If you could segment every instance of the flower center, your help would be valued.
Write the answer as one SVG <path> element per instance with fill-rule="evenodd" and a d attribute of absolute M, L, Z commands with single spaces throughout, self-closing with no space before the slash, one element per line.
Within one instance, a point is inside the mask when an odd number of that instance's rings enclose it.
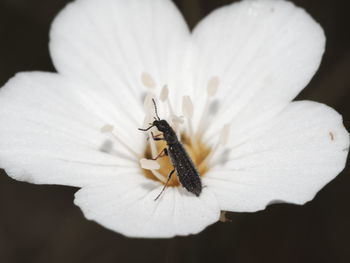
<path fill-rule="evenodd" d="M 183 132 L 180 137 L 180 140 L 190 157 L 197 169 L 201 177 L 209 170 L 209 166 L 207 162 L 204 162 L 207 157 L 209 156 L 211 149 L 207 146 L 199 139 L 196 140 L 196 145 L 193 145 L 190 138 Z M 143 174 L 148 178 L 154 180 L 160 181 L 164 183 L 167 179 L 169 174 L 174 168 L 170 160 L 169 156 L 164 156 L 157 159 L 157 161 L 160 167 L 157 171 L 159 174 L 157 178 L 152 171 L 147 169 L 142 169 Z M 148 142 L 145 149 L 144 154 L 144 158 L 148 159 L 152 159 L 152 152 L 150 142 Z M 177 176 L 175 172 L 172 176 L 167 186 L 179 186 L 180 184 Z M 154 144 L 156 145 L 157 152 L 161 152 L 165 148 L 167 147 L 165 141 L 158 141 Z M 158 179 L 160 174 L 165 180 Z"/>
<path fill-rule="evenodd" d="M 216 93 L 219 83 L 218 77 L 213 77 L 208 82 L 206 103 L 199 122 L 196 132 L 194 132 L 192 121 L 194 108 L 190 96 L 184 96 L 182 103 L 182 116 L 177 116 L 174 112 L 168 97 L 169 92 L 167 86 L 164 86 L 160 94 L 160 101 L 168 105 L 169 113 L 169 124 L 179 140 L 183 145 L 201 177 L 209 170 L 211 160 L 214 154 L 220 145 L 226 144 L 229 131 L 229 126 L 225 124 L 218 139 L 217 145 L 209 146 L 202 141 L 203 134 L 203 130 L 206 125 L 206 117 L 208 114 L 210 100 Z M 143 157 L 140 161 L 140 165 L 143 173 L 147 178 L 160 181 L 166 185 L 169 175 L 174 168 L 169 156 L 165 155 L 167 149 L 167 142 L 164 137 L 164 134 L 158 131 L 156 122 L 160 121 L 158 114 L 156 101 L 158 101 L 157 97 L 152 91 L 157 86 L 153 78 L 148 73 L 143 73 L 141 77 L 141 81 L 145 87 L 149 90 L 144 101 L 144 105 L 147 113 L 145 118 L 143 130 L 147 132 L 148 136 L 147 142 L 144 150 Z M 166 186 L 176 186 L 180 185 L 178 178 L 175 172 Z"/>

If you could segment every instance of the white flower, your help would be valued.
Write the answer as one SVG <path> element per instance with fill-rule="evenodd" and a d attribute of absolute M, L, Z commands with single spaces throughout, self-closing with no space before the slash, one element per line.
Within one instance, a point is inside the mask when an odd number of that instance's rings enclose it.
<path fill-rule="evenodd" d="M 288 2 L 277 0 L 242 1 L 216 10 L 206 18 L 190 33 L 182 17 L 172 2 L 165 0 L 77 0 L 66 7 L 56 18 L 51 29 L 50 51 L 58 73 L 33 72 L 16 74 L 0 91 L 0 164 L 12 178 L 37 184 L 57 184 L 81 187 L 75 196 L 75 201 L 86 217 L 127 236 L 140 237 L 167 237 L 197 233 L 220 219 L 220 211 L 234 211 L 251 212 L 263 209 L 270 203 L 276 201 L 303 204 L 313 198 L 317 192 L 344 168 L 349 146 L 349 138 L 339 114 L 325 105 L 308 101 L 291 102 L 308 83 L 319 66 L 324 49 L 325 39 L 322 29 L 305 11 Z M 172 123 L 185 144 L 202 177 L 203 190 L 198 198 L 178 185 L 175 177 L 159 199 L 154 201 L 163 187 L 170 166 L 168 157 L 159 158 L 160 169 L 149 171 L 141 168 L 140 163 L 146 168 L 157 169 L 157 164 L 145 159 L 161 150 L 161 146 L 137 129 L 144 126 L 154 114 L 151 97 L 156 98 L 160 117 Z"/>

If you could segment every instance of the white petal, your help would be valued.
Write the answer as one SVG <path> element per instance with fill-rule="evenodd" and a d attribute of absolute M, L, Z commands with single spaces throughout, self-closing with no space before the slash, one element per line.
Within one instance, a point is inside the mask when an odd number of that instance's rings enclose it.
<path fill-rule="evenodd" d="M 61 76 L 51 73 L 34 72 L 19 74 L 8 82 L 0 91 L 0 166 L 5 169 L 10 176 L 16 179 L 41 184 L 60 184 L 78 186 L 82 186 L 112 177 L 124 170 L 138 170 L 137 160 L 133 160 L 131 155 L 119 145 L 114 143 L 109 136 L 99 131 L 105 123 L 93 110 L 84 98 L 84 94 L 79 92 L 79 87 L 67 81 Z M 142 142 L 143 137 L 135 126 L 135 131 L 128 129 L 127 134 L 135 134 L 135 138 L 127 137 L 130 141 Z M 141 143 L 140 143 L 139 148 L 141 154 Z"/>
<path fill-rule="evenodd" d="M 332 109 L 322 104 L 305 101 L 292 103 L 279 115 L 268 124 L 259 128 L 263 131 L 260 136 L 256 136 L 240 146 L 231 148 L 223 158 L 227 158 L 225 162 L 210 170 L 209 174 L 205 176 L 205 183 L 217 196 L 222 210 L 237 211 L 255 211 L 263 209 L 272 201 L 282 201 L 299 204 L 303 204 L 313 198 L 318 191 L 342 171 L 345 165 L 349 144 L 349 135 L 343 126 L 341 116 Z"/>
<path fill-rule="evenodd" d="M 186 70 L 184 59 L 188 56 L 184 55 L 190 42 L 190 34 L 188 28 L 176 7 L 170 0 L 77 0 L 66 7 L 56 18 L 52 26 L 50 48 L 54 63 L 58 72 L 75 79 L 84 80 L 102 92 L 108 92 L 116 101 L 117 107 L 132 109 L 133 114 L 141 123 L 143 118 L 142 111 L 142 95 L 148 90 L 142 83 L 141 77 L 146 73 L 150 75 L 158 86 L 154 92 L 159 95 L 162 85 L 168 84 L 172 99 L 177 91 L 181 81 L 185 81 L 185 77 L 181 77 Z"/>
<path fill-rule="evenodd" d="M 208 139 L 212 138 L 225 123 L 231 122 L 233 129 L 233 134 L 239 138 L 258 124 L 272 118 L 294 98 L 308 83 L 317 69 L 324 51 L 325 41 L 323 30 L 303 9 L 295 7 L 293 3 L 277 0 L 255 0 L 251 1 L 244 1 L 221 8 L 213 12 L 195 28 L 193 36 L 197 49 L 197 54 L 194 58 L 195 82 L 196 89 L 193 96 L 199 102 L 194 106 L 201 107 L 205 100 L 200 98 L 206 95 L 205 89 L 208 81 L 212 76 L 219 76 L 220 83 L 216 97 L 218 101 L 218 111 L 214 118 L 215 125 L 208 127 Z"/>
<path fill-rule="evenodd" d="M 220 215 L 220 211 L 215 196 L 208 189 L 204 189 L 199 198 L 189 193 L 181 187 L 168 187 L 161 197 L 156 202 L 154 200 L 162 189 L 163 185 L 137 174 L 125 174 L 113 183 L 85 187 L 77 192 L 75 202 L 82 210 L 84 214 L 88 219 L 93 220 L 110 229 L 131 237 L 146 237 L 159 238 L 172 237 L 176 235 L 186 235 L 198 233 L 207 226 L 217 221 Z"/>

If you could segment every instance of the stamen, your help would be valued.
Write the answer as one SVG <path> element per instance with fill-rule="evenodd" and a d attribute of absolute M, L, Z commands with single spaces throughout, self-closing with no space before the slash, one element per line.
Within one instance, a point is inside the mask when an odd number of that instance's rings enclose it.
<path fill-rule="evenodd" d="M 181 124 L 185 123 L 184 122 L 183 116 L 179 116 L 181 117 L 174 115 L 173 115 L 171 119 L 173 123 Z"/>
<path fill-rule="evenodd" d="M 180 138 L 180 131 L 179 126 L 184 123 L 183 117 L 181 116 L 179 117 L 173 114 L 171 118 L 171 121 L 173 125 L 172 126 L 178 138 Z"/>
<path fill-rule="evenodd" d="M 150 114 L 146 114 L 144 119 L 142 127 L 143 129 L 147 129 L 153 121 L 153 119 L 151 115 Z"/>
<path fill-rule="evenodd" d="M 167 103 L 171 121 L 173 125 L 174 126 L 172 126 L 175 132 L 178 136 L 180 135 L 180 131 L 178 127 L 178 126 L 184 122 L 182 118 L 175 115 L 173 110 L 172 106 L 168 97 L 169 93 L 169 90 L 167 85 L 164 85 L 161 91 L 160 96 L 160 100 Z"/>
<path fill-rule="evenodd" d="M 150 170 L 155 177 L 159 180 L 164 183 L 166 183 L 166 179 L 158 172 L 155 170 L 158 170 L 160 167 L 159 163 L 157 161 L 143 158 L 141 159 L 140 160 L 140 164 L 143 169 Z"/>
<path fill-rule="evenodd" d="M 164 85 L 161 91 L 160 95 L 160 99 L 163 103 L 164 102 L 168 99 L 169 91 L 167 85 Z"/>
<path fill-rule="evenodd" d="M 197 130 L 197 135 L 198 133 L 199 137 L 203 135 L 205 123 L 205 119 L 208 113 L 210 102 L 210 98 L 214 96 L 216 93 L 218 89 L 219 83 L 219 78 L 215 76 L 208 81 L 207 90 L 207 96 L 203 112 L 202 113 Z"/>
<path fill-rule="evenodd" d="M 157 150 L 156 148 L 155 141 L 154 141 L 151 133 L 152 133 L 153 128 L 147 132 L 148 139 L 149 138 L 151 150 L 152 156 L 152 158 L 155 158 L 157 154 Z M 143 127 L 147 128 L 150 124 L 151 123 L 153 122 L 153 118 L 151 114 L 147 114 L 145 117 L 143 125 Z"/>
<path fill-rule="evenodd" d="M 192 120 L 193 114 L 193 104 L 189 96 L 185 96 L 183 97 L 182 110 L 184 115 L 187 119 L 188 120 L 189 134 L 190 139 L 193 146 L 196 151 L 198 149 L 195 138 L 193 130 Z"/>
<path fill-rule="evenodd" d="M 182 109 L 182 111 L 185 117 L 189 119 L 192 119 L 193 113 L 193 105 L 191 100 L 189 96 L 183 96 Z"/>
<path fill-rule="evenodd" d="M 153 138 L 152 133 L 149 129 L 148 134 L 148 135 L 150 143 L 151 150 L 152 156 L 152 158 L 155 158 L 157 155 L 157 150 L 154 139 Z"/>
<path fill-rule="evenodd" d="M 201 169 L 203 165 L 204 166 L 207 166 L 211 160 L 221 144 L 223 146 L 227 143 L 230 131 L 230 126 L 229 124 L 225 124 L 221 130 L 219 139 L 215 146 L 214 146 L 209 154 L 202 162 L 199 166 L 198 169 Z"/>
<path fill-rule="evenodd" d="M 173 109 L 168 97 L 169 93 L 169 90 L 167 85 L 164 85 L 161 91 L 160 98 L 161 101 L 163 102 L 167 102 L 170 115 L 171 119 L 172 118 L 174 114 Z"/>
<path fill-rule="evenodd" d="M 142 158 L 141 160 L 140 158 L 140 164 L 143 169 L 152 170 L 158 170 L 160 167 L 159 163 L 157 161 L 149 159 Z"/>
<path fill-rule="evenodd" d="M 144 100 L 144 105 L 145 109 L 149 112 L 154 112 L 154 108 L 153 99 L 156 100 L 156 95 L 154 93 L 150 92 L 148 92 Z"/>
<path fill-rule="evenodd" d="M 165 184 L 167 181 L 167 179 L 162 176 L 159 172 L 155 170 L 151 170 L 152 174 L 159 180 L 163 183 Z"/>
<path fill-rule="evenodd" d="M 141 81 L 144 86 L 148 88 L 152 89 L 156 88 L 156 83 L 155 81 L 149 73 L 143 72 L 141 76 Z"/>
<path fill-rule="evenodd" d="M 109 124 L 105 125 L 99 130 L 103 133 L 109 133 L 113 131 L 114 129 L 115 128 L 111 125 L 107 125 Z"/>
<path fill-rule="evenodd" d="M 165 184 L 167 180 L 158 172 L 154 170 L 159 170 L 160 166 L 155 160 L 144 159 L 144 158 L 140 160 L 141 167 L 144 169 L 150 170 L 152 173 L 157 179 Z M 147 134 L 149 138 L 149 143 L 151 151 L 152 158 L 155 158 L 157 155 L 157 148 L 154 140 L 152 134 L 152 129 L 150 129 L 147 133 Z M 145 116 L 143 128 L 150 124 L 152 121 L 152 117 L 149 113 Z"/>
<path fill-rule="evenodd" d="M 113 134 L 114 128 L 112 125 L 106 124 L 108 125 L 105 125 L 99 130 L 103 133 L 108 133 L 121 145 L 133 155 L 138 159 L 140 157 L 139 154 L 138 154 L 125 143 L 120 139 L 118 137 L 114 132 Z"/>
<path fill-rule="evenodd" d="M 227 143 L 230 131 L 230 126 L 229 124 L 225 124 L 221 131 L 220 137 L 219 139 L 219 143 L 224 146 Z"/>
<path fill-rule="evenodd" d="M 218 89 L 219 83 L 219 78 L 216 76 L 215 76 L 211 78 L 208 83 L 207 90 L 209 96 L 211 97 L 215 96 L 216 93 Z"/>

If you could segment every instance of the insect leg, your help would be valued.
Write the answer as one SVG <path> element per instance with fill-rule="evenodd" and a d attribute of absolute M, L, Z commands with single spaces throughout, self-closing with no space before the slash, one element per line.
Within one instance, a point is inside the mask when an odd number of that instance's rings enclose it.
<path fill-rule="evenodd" d="M 153 137 L 154 141 L 158 141 L 165 140 L 164 138 L 154 138 Z"/>
<path fill-rule="evenodd" d="M 156 160 L 161 157 L 167 156 L 168 154 L 167 148 L 165 148 L 154 158 L 152 158 L 152 160 Z"/>
<path fill-rule="evenodd" d="M 159 195 L 156 197 L 154 201 L 155 201 L 159 198 L 166 188 L 171 178 L 171 177 L 175 171 L 175 169 L 173 169 L 169 174 L 167 181 Z"/>
<path fill-rule="evenodd" d="M 151 134 L 154 141 L 166 140 L 163 138 L 157 138 L 163 134 L 154 135 L 152 131 Z"/>

